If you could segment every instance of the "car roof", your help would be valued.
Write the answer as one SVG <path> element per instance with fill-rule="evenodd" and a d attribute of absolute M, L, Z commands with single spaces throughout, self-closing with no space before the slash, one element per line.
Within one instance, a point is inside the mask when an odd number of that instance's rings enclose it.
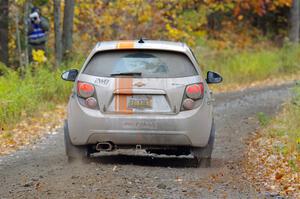
<path fill-rule="evenodd" d="M 162 50 L 166 50 L 184 52 L 189 49 L 186 44 L 179 42 L 166 41 L 154 40 L 148 40 L 145 39 L 141 40 L 134 40 L 108 41 L 98 42 L 93 51 L 117 50 L 126 49 L 145 49 Z"/>

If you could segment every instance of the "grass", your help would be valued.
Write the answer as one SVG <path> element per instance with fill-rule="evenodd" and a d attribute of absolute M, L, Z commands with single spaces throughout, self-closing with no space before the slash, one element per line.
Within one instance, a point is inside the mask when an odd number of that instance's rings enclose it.
<path fill-rule="evenodd" d="M 267 133 L 272 139 L 279 140 L 278 144 L 274 145 L 275 152 L 279 153 L 286 156 L 291 156 L 289 161 L 293 169 L 300 169 L 300 122 L 299 124 L 300 118 L 300 85 L 297 85 L 293 90 L 293 96 L 291 102 L 285 106 L 284 111 L 272 121 L 267 129 Z"/>
<path fill-rule="evenodd" d="M 295 170 L 300 169 L 300 108 L 300 84 L 298 83 L 292 92 L 293 96 L 290 102 L 285 105 L 283 111 L 276 117 L 272 121 L 265 113 L 261 112 L 257 113 L 258 120 L 260 124 L 264 129 L 265 134 L 264 135 L 269 137 L 274 140 L 276 144 L 273 144 L 274 152 L 275 153 L 286 156 L 291 167 Z"/>
<path fill-rule="evenodd" d="M 246 84 L 251 82 L 256 81 L 264 80 L 271 77 L 276 77 L 289 74 L 299 73 L 300 65 L 300 47 L 286 44 L 283 48 L 257 49 L 252 49 L 240 50 L 236 49 L 220 51 L 210 51 L 209 49 L 201 48 L 197 48 L 195 52 L 196 56 L 201 64 L 204 71 L 211 70 L 218 72 L 224 77 L 224 84 Z"/>
<path fill-rule="evenodd" d="M 293 98 L 291 102 L 288 106 L 287 108 L 286 115 L 280 120 L 285 127 L 285 131 L 288 138 L 287 147 L 292 151 L 296 151 L 298 155 L 298 163 L 300 164 L 300 113 L 300 85 L 299 85 L 295 87 L 293 92 L 294 94 Z M 276 131 L 277 133 L 278 135 L 278 131 Z"/>
<path fill-rule="evenodd" d="M 260 113 L 257 113 L 258 120 L 260 124 L 260 125 L 264 127 L 265 126 L 269 123 L 270 118 L 263 112 L 258 112 Z"/>
<path fill-rule="evenodd" d="M 0 130 L 9 128 L 13 126 L 23 118 L 35 115 L 44 110 L 53 109 L 57 104 L 66 102 L 71 90 L 72 83 L 61 80 L 60 76 L 63 70 L 69 67 L 63 66 L 55 71 L 51 70 L 50 71 L 51 65 L 47 63 L 42 65 L 29 66 L 26 71 L 24 77 L 20 79 L 20 72 L 5 68 L 2 65 L 0 70 L 4 75 L 0 76 Z M 69 64 L 76 68 L 80 67 L 79 61 L 74 61 Z"/>
<path fill-rule="evenodd" d="M 284 105 L 282 110 L 276 117 L 272 119 L 250 140 L 249 141 L 246 153 L 244 169 L 245 173 L 244 177 L 252 183 L 261 192 L 272 192 L 282 196 L 289 196 L 286 198 L 300 198 L 299 187 L 300 163 L 300 85 L 298 85 L 294 88 L 292 99 Z M 264 116 L 260 117 L 259 121 L 264 121 Z"/>

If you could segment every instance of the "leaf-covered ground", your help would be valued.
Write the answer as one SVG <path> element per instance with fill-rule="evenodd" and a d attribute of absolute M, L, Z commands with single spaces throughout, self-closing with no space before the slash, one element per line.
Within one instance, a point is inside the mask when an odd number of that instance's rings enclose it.
<path fill-rule="evenodd" d="M 66 116 L 66 106 L 60 105 L 53 110 L 38 114 L 38 116 L 33 117 L 25 119 L 18 124 L 12 129 L 8 130 L 0 130 L 0 156 L 8 154 L 17 150 L 26 145 L 32 144 L 39 140 L 45 133 L 56 133 L 56 129 L 62 125 L 62 122 Z"/>
<path fill-rule="evenodd" d="M 284 108 L 280 114 L 276 116 L 273 120 L 266 122 L 267 120 L 263 119 L 263 124 L 267 126 L 255 134 L 256 135 L 249 140 L 248 149 L 246 155 L 245 166 L 246 178 L 254 183 L 257 188 L 261 191 L 267 191 L 270 195 L 277 196 L 277 195 L 284 196 L 288 196 L 292 198 L 300 198 L 300 118 L 300 85 L 295 90 L 293 100 L 284 106 Z"/>

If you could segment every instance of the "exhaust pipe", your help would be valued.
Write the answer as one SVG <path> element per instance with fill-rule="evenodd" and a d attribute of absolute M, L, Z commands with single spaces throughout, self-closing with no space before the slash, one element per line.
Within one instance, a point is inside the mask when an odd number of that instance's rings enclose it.
<path fill-rule="evenodd" d="M 99 151 L 112 151 L 113 149 L 113 145 L 109 142 L 101 142 L 96 145 L 96 150 Z"/>

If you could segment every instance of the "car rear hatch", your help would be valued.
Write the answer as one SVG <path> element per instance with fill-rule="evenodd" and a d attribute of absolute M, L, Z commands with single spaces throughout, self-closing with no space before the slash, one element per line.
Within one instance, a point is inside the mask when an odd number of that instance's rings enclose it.
<path fill-rule="evenodd" d="M 97 99 L 100 111 L 104 113 L 119 114 L 149 114 L 153 113 L 170 114 L 175 114 L 180 111 L 183 97 L 187 85 L 201 82 L 200 76 L 194 66 L 186 55 L 177 52 L 150 50 L 124 50 L 120 51 L 115 51 L 101 52 L 93 57 L 78 80 L 92 83 L 95 87 Z"/>

